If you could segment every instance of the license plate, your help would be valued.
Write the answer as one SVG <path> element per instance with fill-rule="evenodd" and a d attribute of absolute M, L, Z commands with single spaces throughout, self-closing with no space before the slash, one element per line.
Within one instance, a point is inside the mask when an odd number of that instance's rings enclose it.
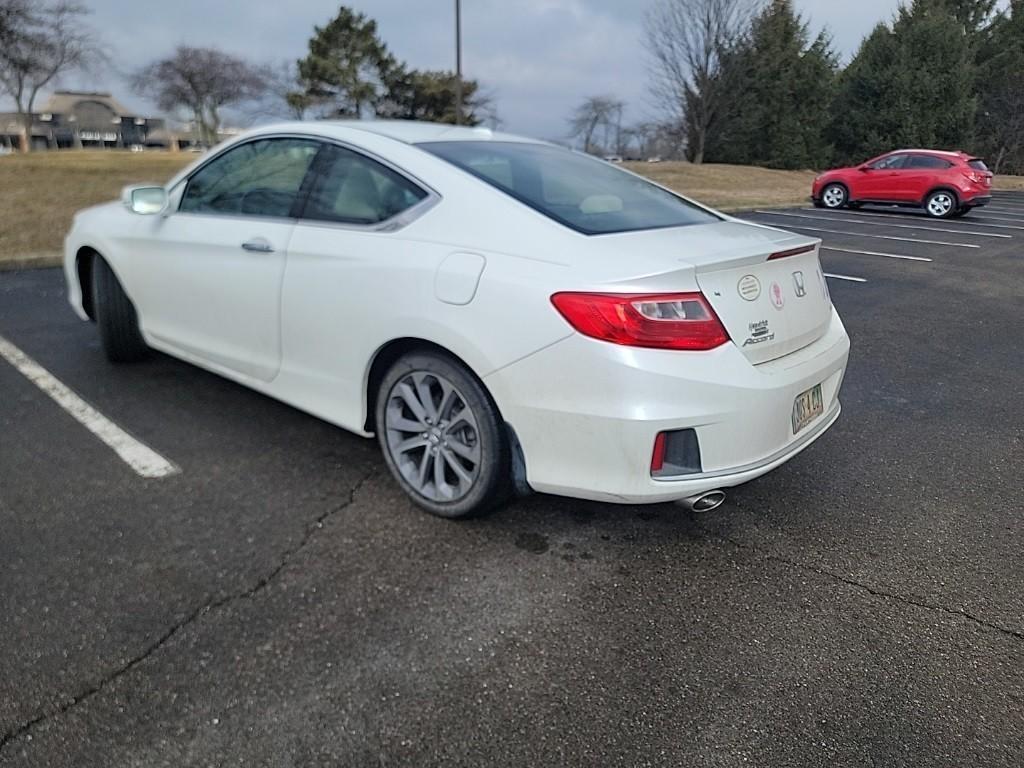
<path fill-rule="evenodd" d="M 822 388 L 819 384 L 797 396 L 794 402 L 792 414 L 792 424 L 794 436 L 800 431 L 823 413 L 823 403 Z"/>

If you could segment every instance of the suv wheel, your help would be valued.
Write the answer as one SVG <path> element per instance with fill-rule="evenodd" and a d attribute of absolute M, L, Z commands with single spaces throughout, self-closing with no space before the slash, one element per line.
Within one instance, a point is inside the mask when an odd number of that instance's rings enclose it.
<path fill-rule="evenodd" d="M 832 209 L 838 209 L 844 206 L 847 201 L 847 191 L 841 184 L 828 184 L 821 193 L 821 200 L 825 208 Z"/>
<path fill-rule="evenodd" d="M 951 218 L 957 210 L 958 204 L 954 194 L 945 190 L 939 190 L 929 195 L 925 205 L 925 209 L 929 216 L 936 218 Z"/>

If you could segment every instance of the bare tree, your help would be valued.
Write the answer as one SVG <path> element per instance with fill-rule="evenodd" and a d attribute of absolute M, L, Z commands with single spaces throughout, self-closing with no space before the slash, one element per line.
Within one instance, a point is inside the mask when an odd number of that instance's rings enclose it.
<path fill-rule="evenodd" d="M 167 111 L 185 109 L 191 114 L 201 143 L 208 145 L 216 143 L 221 123 L 221 112 L 223 108 L 254 101 L 263 97 L 267 93 L 269 75 L 265 68 L 251 64 L 240 58 L 216 49 L 179 46 L 170 57 L 154 62 L 137 72 L 131 79 L 134 90 L 140 94 L 154 99 L 160 108 Z"/>
<path fill-rule="evenodd" d="M 670 112 L 687 124 L 690 136 L 690 159 L 695 163 L 703 162 L 707 137 L 724 104 L 729 89 L 721 76 L 722 57 L 741 39 L 752 15 L 761 4 L 761 0 L 659 0 L 648 13 L 646 21 L 646 35 L 651 57 L 652 89 L 656 98 L 666 103 Z"/>
<path fill-rule="evenodd" d="M 40 5 L 32 0 L 0 0 L 0 86 L 14 101 L 21 130 L 21 150 L 26 153 L 31 147 L 32 112 L 39 93 L 64 73 L 89 67 L 103 58 L 92 32 L 82 21 L 89 11 L 81 6 L 62 0 L 49 4 Z"/>
<path fill-rule="evenodd" d="M 621 116 L 624 106 L 623 102 L 610 96 L 594 96 L 588 98 L 579 106 L 575 110 L 570 120 L 570 128 L 569 137 L 575 139 L 582 139 L 584 152 L 591 153 L 595 149 L 594 138 L 599 129 L 603 129 L 606 146 L 609 142 L 609 134 L 611 130 L 616 129 L 621 125 Z"/>
<path fill-rule="evenodd" d="M 262 92 L 254 95 L 250 102 L 242 111 L 250 120 L 269 119 L 286 119 L 303 120 L 312 104 L 303 91 L 297 65 L 294 61 L 285 61 L 278 64 L 254 68 L 256 72 L 262 76 L 264 83 Z"/>

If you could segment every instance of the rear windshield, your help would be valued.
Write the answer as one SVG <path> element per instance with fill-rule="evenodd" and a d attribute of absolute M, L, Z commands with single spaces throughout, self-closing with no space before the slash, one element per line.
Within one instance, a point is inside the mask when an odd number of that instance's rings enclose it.
<path fill-rule="evenodd" d="M 552 219 L 585 234 L 593 235 L 719 222 L 718 217 L 653 184 L 592 157 L 557 147 L 526 143 L 479 141 L 422 143 L 418 146 L 470 173 Z"/>
<path fill-rule="evenodd" d="M 973 159 L 968 162 L 968 164 L 972 169 L 988 173 L 989 169 L 984 161 L 980 159 Z"/>

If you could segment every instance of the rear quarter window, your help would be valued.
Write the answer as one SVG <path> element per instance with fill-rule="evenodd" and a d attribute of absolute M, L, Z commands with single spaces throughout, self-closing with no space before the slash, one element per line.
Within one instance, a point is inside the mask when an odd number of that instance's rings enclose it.
<path fill-rule="evenodd" d="M 906 167 L 912 169 L 924 169 L 943 170 L 952 167 L 952 163 L 941 158 L 924 155 L 911 156 L 911 157 Z"/>
<path fill-rule="evenodd" d="M 720 217 L 642 178 L 595 158 L 555 146 L 523 142 L 456 141 L 421 143 L 420 148 L 445 160 L 546 216 L 581 233 L 593 235 L 662 228 L 679 227 L 721 221 Z"/>
<path fill-rule="evenodd" d="M 968 164 L 972 169 L 984 172 L 989 172 L 989 169 L 987 165 L 983 160 L 979 159 L 969 160 Z"/>

